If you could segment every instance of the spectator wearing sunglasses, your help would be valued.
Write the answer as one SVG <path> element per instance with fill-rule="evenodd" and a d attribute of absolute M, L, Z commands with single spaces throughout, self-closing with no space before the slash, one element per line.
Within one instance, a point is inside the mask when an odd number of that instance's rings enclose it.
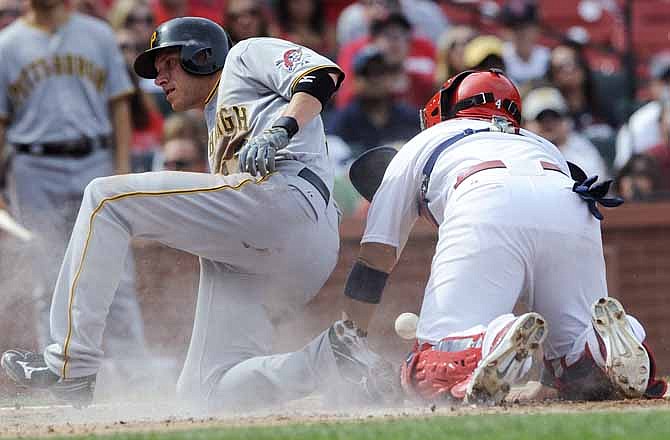
<path fill-rule="evenodd" d="M 137 40 L 143 42 L 144 46 L 147 44 L 155 27 L 156 21 L 155 17 L 148 0 L 116 0 L 112 6 L 107 17 L 110 24 L 115 31 L 122 29 L 128 29 L 137 35 Z M 142 47 L 142 52 L 146 47 Z"/>
<path fill-rule="evenodd" d="M 163 148 L 154 161 L 154 170 L 186 171 L 191 172 L 207 172 L 208 168 L 206 153 L 207 130 L 201 118 L 187 112 L 188 113 L 174 113 L 166 119 L 163 130 Z"/>
<path fill-rule="evenodd" d="M 195 140 L 186 138 L 178 138 L 168 141 L 163 147 L 163 163 L 162 170 L 193 172 L 207 172 L 207 162 L 204 154 L 205 150 L 202 146 L 197 144 Z"/>
<path fill-rule="evenodd" d="M 2 29 L 13 22 L 17 18 L 23 13 L 22 1 L 18 0 L 0 0 L 0 29 Z"/>
<path fill-rule="evenodd" d="M 117 40 L 124 55 L 127 64 L 132 67 L 135 58 L 138 54 L 146 49 L 156 22 L 156 18 L 148 0 L 116 0 L 108 13 L 108 21 L 116 33 L 127 31 L 121 36 L 117 35 Z M 155 106 L 164 115 L 170 112 L 170 107 L 161 88 L 155 85 L 153 80 L 138 77 L 139 88 L 151 98 Z M 131 76 L 136 75 L 131 67 Z"/>
<path fill-rule="evenodd" d="M 117 42 L 121 50 L 127 65 L 129 74 L 134 86 L 134 91 L 130 96 L 130 107 L 132 130 L 132 136 L 130 150 L 131 172 L 145 172 L 152 170 L 155 153 L 160 149 L 163 124 L 163 117 L 155 101 L 140 85 L 140 79 L 135 73 L 132 67 L 135 59 L 145 48 L 145 41 L 138 38 L 138 34 L 129 28 L 122 28 L 116 31 Z"/>

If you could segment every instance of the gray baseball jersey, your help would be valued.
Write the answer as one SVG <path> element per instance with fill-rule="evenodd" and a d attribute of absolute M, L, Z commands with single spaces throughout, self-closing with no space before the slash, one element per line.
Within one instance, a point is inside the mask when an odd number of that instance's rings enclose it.
<path fill-rule="evenodd" d="M 233 156 L 245 138 L 258 135 L 280 116 L 299 81 L 309 80 L 308 74 L 318 69 L 330 67 L 339 71 L 339 67 L 328 59 L 309 49 L 284 40 L 273 38 L 254 38 L 241 41 L 229 51 L 222 74 L 217 99 L 210 102 L 206 110 L 206 118 L 209 130 L 209 153 L 211 170 L 224 173 L 237 172 L 237 164 Z M 317 117 L 300 129 L 285 149 L 280 151 L 277 166 L 278 170 L 307 166 L 321 177 L 330 189 L 333 182 L 333 167 L 327 156 L 324 129 L 321 118 Z"/>
<path fill-rule="evenodd" d="M 230 50 L 217 89 L 212 91 L 204 112 L 209 126 L 211 173 L 157 172 L 97 179 L 88 186 L 57 283 L 52 308 L 52 332 L 56 341 L 44 351 L 48 365 L 64 377 L 79 377 L 93 374 L 99 369 L 102 323 L 123 267 L 124 259 L 132 237 L 149 238 L 200 257 L 200 279 L 194 326 L 188 353 L 177 387 L 181 399 L 209 409 L 236 408 L 242 404 L 277 402 L 306 395 L 330 383 L 339 374 L 325 331 L 296 353 L 271 354 L 275 320 L 295 314 L 318 292 L 337 263 L 339 244 L 337 209 L 331 197 L 299 174 L 306 168 L 321 179 L 332 194 L 332 175 L 320 115 L 302 127 L 281 155 L 277 172 L 261 178 L 237 172 L 233 154 L 247 136 L 257 135 L 277 118 L 290 100 L 294 85 L 316 68 L 338 68 L 332 62 L 303 47 L 273 38 L 245 40 Z"/>
<path fill-rule="evenodd" d="M 64 24 L 52 33 L 34 26 L 21 18 L 0 32 L 0 116 L 7 126 L 5 143 L 9 146 L 20 144 L 35 146 L 76 141 L 110 135 L 112 130 L 109 111 L 110 100 L 133 91 L 129 75 L 111 28 L 102 21 L 73 12 Z M 98 149 L 83 157 L 35 154 L 24 151 L 15 154 L 8 177 L 8 193 L 13 213 L 41 239 L 36 241 L 32 263 L 35 268 L 33 299 L 37 309 L 39 344 L 45 346 L 50 342 L 49 309 L 60 262 L 86 185 L 94 178 L 114 174 L 112 150 Z M 141 315 L 134 289 L 134 268 L 130 260 L 110 312 L 116 323 L 109 328 L 105 341 L 110 356 L 116 359 L 143 356 L 145 350 Z"/>

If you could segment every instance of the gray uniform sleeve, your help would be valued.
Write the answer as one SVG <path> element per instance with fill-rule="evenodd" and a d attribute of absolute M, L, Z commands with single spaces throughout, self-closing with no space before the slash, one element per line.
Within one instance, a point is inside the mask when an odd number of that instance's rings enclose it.
<path fill-rule="evenodd" d="M 112 32 L 110 27 L 109 32 L 102 33 L 104 53 L 108 76 L 107 87 L 107 95 L 110 100 L 133 92 L 134 88 L 130 78 L 128 70 L 125 61 Z"/>
<path fill-rule="evenodd" d="M 316 70 L 323 68 L 333 68 L 341 73 L 341 69 L 334 62 L 308 48 L 284 40 L 272 38 L 259 38 L 245 41 L 238 44 L 245 44 L 241 49 L 239 60 L 245 74 L 261 83 L 279 95 L 289 100 L 298 81 L 304 76 Z M 340 82 L 344 75 L 341 74 Z"/>

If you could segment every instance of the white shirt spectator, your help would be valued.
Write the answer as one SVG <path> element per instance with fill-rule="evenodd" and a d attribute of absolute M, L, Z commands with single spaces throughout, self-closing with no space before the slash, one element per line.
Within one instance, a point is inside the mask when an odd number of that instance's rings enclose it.
<path fill-rule="evenodd" d="M 607 167 L 597 148 L 585 137 L 575 132 L 569 135 L 565 144 L 560 146 L 560 150 L 566 160 L 580 166 L 588 176 L 596 175 L 599 176 L 599 181 L 606 180 L 609 176 Z"/>
<path fill-rule="evenodd" d="M 533 50 L 530 57 L 527 61 L 518 56 L 513 44 L 506 42 L 503 46 L 503 52 L 502 56 L 505 64 L 505 70 L 508 76 L 516 83 L 520 85 L 525 83 L 530 80 L 542 78 L 547 71 L 551 55 L 551 51 L 546 47 L 538 45 L 534 46 Z"/>
<path fill-rule="evenodd" d="M 436 3 L 426 0 L 400 0 L 401 7 L 401 11 L 412 25 L 415 35 L 428 39 L 436 44 L 439 37 L 449 27 L 449 23 L 441 8 Z M 365 6 L 357 2 L 350 5 L 343 10 L 338 19 L 336 31 L 337 45 L 341 47 L 350 42 L 368 35 L 368 26 L 365 15 Z"/>
<path fill-rule="evenodd" d="M 640 153 L 645 151 L 661 142 L 660 119 L 662 107 L 658 101 L 652 101 L 643 106 L 632 114 L 627 123 L 618 131 L 616 142 L 616 154 L 614 162 L 614 167 L 618 169 L 622 168 L 633 154 Z"/>

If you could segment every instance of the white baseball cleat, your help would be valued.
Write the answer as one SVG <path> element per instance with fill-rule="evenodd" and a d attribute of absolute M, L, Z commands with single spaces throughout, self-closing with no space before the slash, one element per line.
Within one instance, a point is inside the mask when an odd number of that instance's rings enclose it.
<path fill-rule="evenodd" d="M 626 397 L 633 398 L 641 397 L 646 391 L 649 379 L 650 369 L 650 359 L 646 350 L 635 336 L 629 323 L 622 305 L 615 298 L 603 297 L 596 301 L 592 307 L 592 320 L 593 326 L 603 345 L 605 350 L 604 356 L 605 360 L 604 370 L 614 386 Z"/>
<path fill-rule="evenodd" d="M 547 324 L 543 317 L 537 313 L 531 312 L 522 315 L 513 320 L 498 333 L 494 339 L 490 353 L 480 361 L 472 376 L 467 388 L 465 401 L 469 403 L 489 403 L 500 404 L 508 394 L 512 385 L 527 372 L 529 359 L 540 347 L 547 335 Z"/>

